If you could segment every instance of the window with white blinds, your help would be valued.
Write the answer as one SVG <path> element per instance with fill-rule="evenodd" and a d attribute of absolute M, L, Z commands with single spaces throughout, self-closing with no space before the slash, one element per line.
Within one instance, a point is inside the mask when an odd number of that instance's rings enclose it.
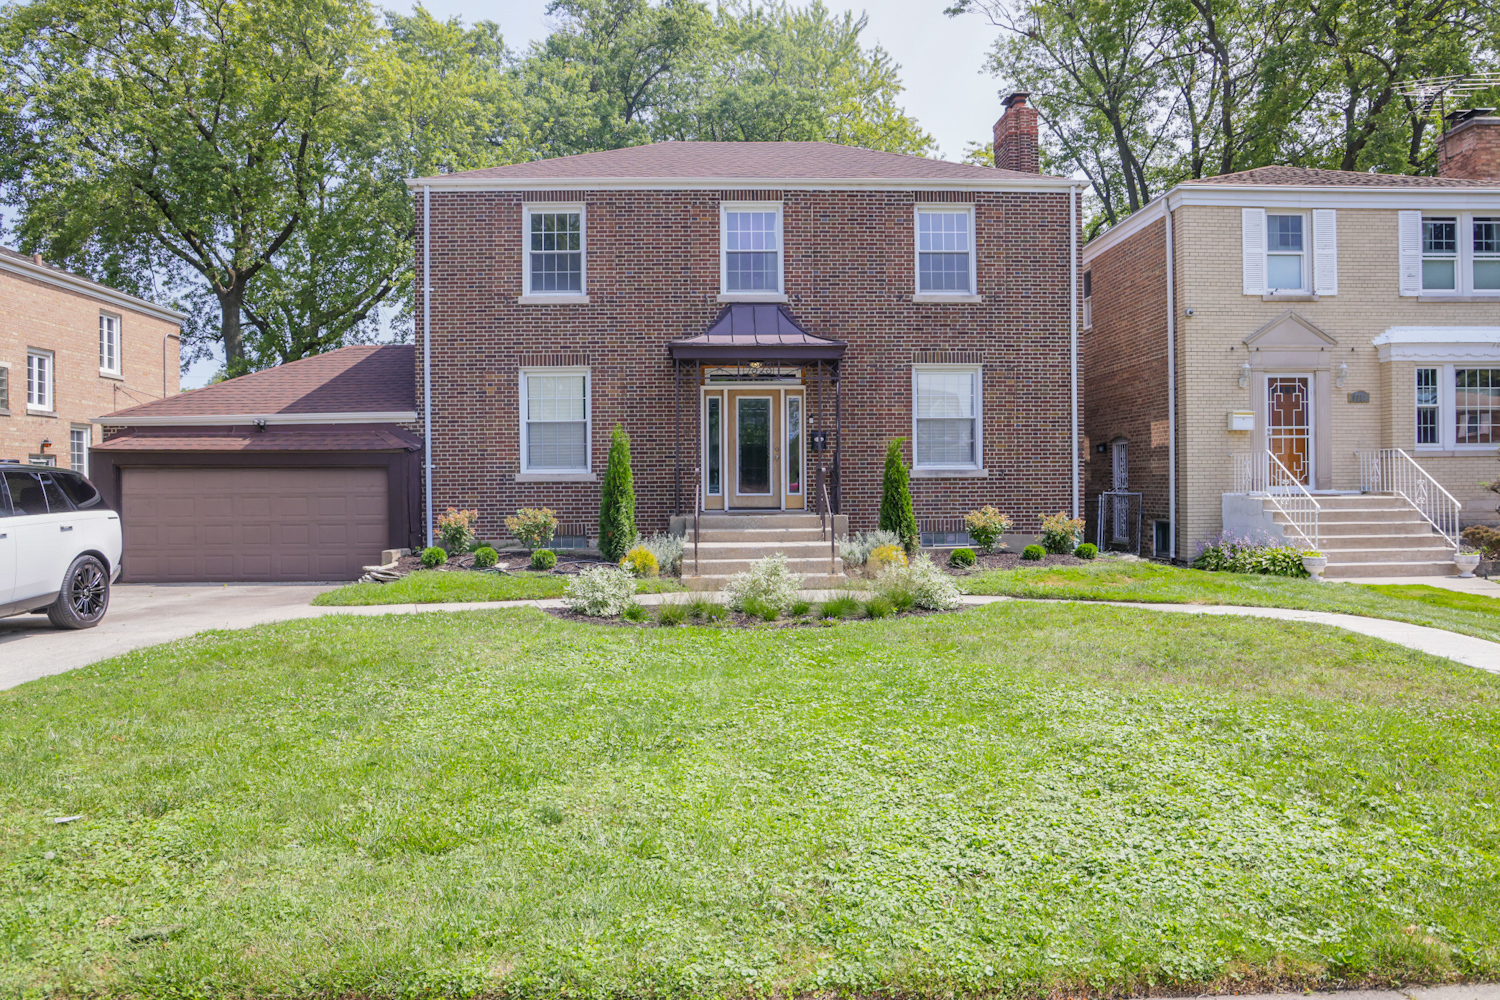
<path fill-rule="evenodd" d="M 914 466 L 918 468 L 945 469 L 971 469 L 980 467 L 981 409 L 981 373 L 978 366 L 967 367 L 915 368 L 913 374 L 914 402 Z"/>
<path fill-rule="evenodd" d="M 590 397 L 589 374 L 586 369 L 532 369 L 523 371 L 521 376 L 522 410 L 522 472 L 587 472 L 590 468 Z"/>

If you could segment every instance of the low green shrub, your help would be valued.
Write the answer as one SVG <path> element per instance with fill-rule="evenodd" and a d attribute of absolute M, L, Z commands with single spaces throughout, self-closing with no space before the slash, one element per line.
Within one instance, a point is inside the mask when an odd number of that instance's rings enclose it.
<path fill-rule="evenodd" d="M 646 621 L 649 615 L 647 609 L 638 603 L 634 602 L 625 607 L 621 615 L 625 620 L 638 623 Z"/>
<path fill-rule="evenodd" d="M 557 555 L 550 549 L 537 549 L 531 554 L 530 566 L 533 570 L 542 571 L 550 571 L 557 564 Z"/>
<path fill-rule="evenodd" d="M 888 545 L 901 546 L 901 538 L 892 531 L 872 531 L 843 536 L 838 541 L 839 552 L 846 569 L 856 569 L 865 565 L 874 551 L 878 548 Z"/>
<path fill-rule="evenodd" d="M 1084 543 L 1076 548 L 1073 553 L 1076 557 L 1087 560 L 1093 560 L 1098 554 L 1097 546 L 1092 543 Z"/>
<path fill-rule="evenodd" d="M 752 596 L 742 602 L 741 609 L 747 616 L 760 618 L 766 621 L 774 621 L 779 617 L 781 609 L 777 604 L 760 597 Z"/>
<path fill-rule="evenodd" d="M 678 626 L 684 624 L 689 616 L 689 610 L 686 604 L 675 601 L 665 601 L 658 606 L 656 621 L 663 626 Z"/>
<path fill-rule="evenodd" d="M 824 601 L 819 610 L 819 617 L 825 619 L 840 619 L 853 617 L 861 611 L 861 604 L 854 596 L 843 594 Z"/>
<path fill-rule="evenodd" d="M 433 569 L 445 564 L 448 558 L 448 554 L 442 547 L 431 546 L 422 551 L 421 562 L 423 566 L 429 569 Z"/>
<path fill-rule="evenodd" d="M 513 515 L 505 518 L 506 528 L 515 538 L 530 549 L 538 549 L 551 541 L 555 534 L 559 522 L 554 512 L 547 508 L 521 508 Z"/>
<path fill-rule="evenodd" d="M 660 533 L 638 539 L 632 548 L 642 547 L 650 551 L 657 561 L 659 572 L 663 575 L 680 575 L 685 536 L 666 533 Z"/>
<path fill-rule="evenodd" d="M 907 565 L 906 553 L 900 545 L 892 544 L 879 546 L 870 553 L 866 566 L 872 574 L 877 574 L 894 567 L 903 567 Z"/>
<path fill-rule="evenodd" d="M 496 565 L 498 561 L 498 553 L 493 547 L 485 546 L 478 549 L 474 552 L 474 567 L 481 569 L 487 569 Z"/>
<path fill-rule="evenodd" d="M 1021 555 L 1021 559 L 1027 561 L 1039 561 L 1043 559 L 1047 552 L 1041 545 L 1033 544 L 1025 547 Z"/>
<path fill-rule="evenodd" d="M 811 603 L 805 600 L 798 599 L 789 607 L 788 614 L 792 617 L 802 617 L 808 614 L 811 609 Z"/>
<path fill-rule="evenodd" d="M 874 619 L 887 617 L 896 612 L 896 607 L 889 598 L 882 596 L 876 596 L 865 602 L 863 609 L 866 617 Z"/>
<path fill-rule="evenodd" d="M 949 561 L 949 565 L 959 568 L 966 568 L 974 566 L 976 562 L 976 556 L 973 550 L 965 547 L 956 549 L 950 554 Z"/>
<path fill-rule="evenodd" d="M 477 510 L 459 510 L 451 507 L 443 514 L 437 517 L 436 530 L 444 548 L 449 552 L 462 553 L 469 551 L 469 545 L 475 537 L 474 525 L 477 520 Z"/>
<path fill-rule="evenodd" d="M 701 600 L 694 605 L 701 604 L 701 610 L 693 611 L 693 617 L 706 623 L 719 623 L 725 621 L 728 616 L 728 609 L 725 605 L 718 602 L 706 600 Z"/>
<path fill-rule="evenodd" d="M 1235 535 L 1222 532 L 1203 541 L 1192 564 L 1195 569 L 1301 578 L 1309 575 L 1302 563 L 1302 550 L 1268 534 Z"/>
<path fill-rule="evenodd" d="M 1081 543 L 1085 524 L 1083 519 L 1071 518 L 1063 511 L 1059 511 L 1055 514 L 1044 516 L 1041 520 L 1041 543 L 1047 553 L 1064 554 L 1072 553 Z"/>

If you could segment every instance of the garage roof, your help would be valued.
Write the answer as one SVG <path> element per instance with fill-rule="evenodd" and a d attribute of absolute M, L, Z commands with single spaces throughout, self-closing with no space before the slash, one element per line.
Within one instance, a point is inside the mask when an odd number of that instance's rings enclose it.
<path fill-rule="evenodd" d="M 210 427 L 192 430 L 168 428 L 133 428 L 116 435 L 90 449 L 96 452 L 276 452 L 299 451 L 330 452 L 363 451 L 420 451 L 421 443 L 417 436 L 397 427 L 372 425 L 298 426 L 269 426 L 262 431 L 252 427 Z"/>
<path fill-rule="evenodd" d="M 412 344 L 351 346 L 249 374 L 95 418 L 94 423 L 115 426 L 246 424 L 258 419 L 273 423 L 375 423 L 415 421 L 415 353 Z"/>

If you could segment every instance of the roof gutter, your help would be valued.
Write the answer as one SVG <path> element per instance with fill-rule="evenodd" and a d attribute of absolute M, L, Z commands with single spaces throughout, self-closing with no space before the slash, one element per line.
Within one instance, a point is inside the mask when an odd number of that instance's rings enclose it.
<path fill-rule="evenodd" d="M 117 307 L 144 313 L 155 318 L 179 325 L 186 319 L 186 314 L 155 304 L 143 299 L 98 284 L 90 280 L 28 261 L 0 256 L 0 271 L 18 275 L 108 303 Z"/>
<path fill-rule="evenodd" d="M 133 416 L 123 413 L 112 414 L 91 418 L 91 424 L 116 427 L 184 426 L 224 426 L 260 423 L 271 425 L 410 423 L 416 420 L 417 415 L 414 411 L 389 411 L 310 413 L 295 413 L 281 412 L 195 415 L 189 414 L 153 416 Z"/>
<path fill-rule="evenodd" d="M 925 190 L 961 190 L 997 192 L 1075 190 L 1077 182 L 1069 178 L 1041 176 L 996 179 L 984 177 L 924 178 L 889 178 L 692 177 L 676 178 L 650 177 L 627 178 L 613 177 L 491 177 L 481 178 L 448 175 L 439 177 L 409 179 L 405 182 L 411 190 L 517 191 L 536 190 L 876 190 L 902 191 Z"/>

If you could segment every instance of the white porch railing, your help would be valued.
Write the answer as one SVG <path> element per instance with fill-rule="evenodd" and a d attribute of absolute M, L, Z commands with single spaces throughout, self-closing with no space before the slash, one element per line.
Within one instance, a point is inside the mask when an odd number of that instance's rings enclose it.
<path fill-rule="evenodd" d="M 1401 448 L 1358 450 L 1360 465 L 1360 487 L 1362 492 L 1395 494 L 1403 499 L 1422 515 L 1457 551 L 1460 544 L 1460 502 Z"/>
<path fill-rule="evenodd" d="M 1299 479 L 1291 473 L 1271 451 L 1234 454 L 1234 493 L 1264 496 L 1287 519 L 1286 530 L 1295 535 L 1308 549 L 1320 549 L 1319 520 L 1322 507 Z"/>

